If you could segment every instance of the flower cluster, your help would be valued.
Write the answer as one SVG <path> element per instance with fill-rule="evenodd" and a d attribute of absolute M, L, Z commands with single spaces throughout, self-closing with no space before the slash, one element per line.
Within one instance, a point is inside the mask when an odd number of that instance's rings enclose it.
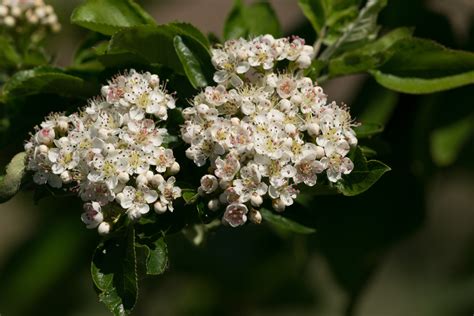
<path fill-rule="evenodd" d="M 304 39 L 295 36 L 291 38 L 282 38 L 276 39 L 271 35 L 266 35 L 258 36 L 251 40 L 247 40 L 242 38 L 225 42 L 222 47 L 219 47 L 212 50 L 212 62 L 217 70 L 214 75 L 214 81 L 220 84 L 241 87 L 244 83 L 243 78 L 249 80 L 261 73 L 272 72 L 276 64 L 281 61 L 287 61 L 291 64 L 287 68 L 298 68 L 303 69 L 309 67 L 314 56 L 314 50 L 312 46 L 306 45 Z"/>
<path fill-rule="evenodd" d="M 300 185 L 314 186 L 319 175 L 324 174 L 330 182 L 336 182 L 353 170 L 353 162 L 346 156 L 357 143 L 352 120 L 347 107 L 328 102 L 322 88 L 299 72 L 287 67 L 287 72 L 275 73 L 274 61 L 284 57 L 299 62 L 304 66 L 308 65 L 305 47 L 298 38 L 289 43 L 285 38 L 276 40 L 267 35 L 248 42 L 242 39 L 224 44 L 225 51 L 233 50 L 234 54 L 225 55 L 222 50 L 215 50 L 213 60 L 229 59 L 231 55 L 241 62 L 247 60 L 246 69 L 250 66 L 262 66 L 265 72 L 250 78 L 240 77 L 242 84 L 229 88 L 221 84 L 207 89 L 193 99 L 192 107 L 184 109 L 185 123 L 182 127 L 182 139 L 190 145 L 185 154 L 198 166 L 203 166 L 210 161 L 209 174 L 202 177 L 198 193 L 209 198 L 208 208 L 215 211 L 226 205 L 223 221 L 234 227 L 245 223 L 249 214 L 251 221 L 259 222 L 261 218 L 258 209 L 264 201 L 264 197 L 270 197 L 274 210 L 281 211 L 294 202 Z M 264 48 L 261 54 L 268 53 L 266 59 L 262 57 L 256 61 L 252 59 L 257 48 Z M 242 73 L 233 59 L 228 63 L 236 66 L 231 75 Z M 298 52 L 284 52 L 287 45 L 298 48 Z M 223 82 L 219 76 L 218 83 Z M 268 46 L 261 45 L 268 42 Z"/>
<path fill-rule="evenodd" d="M 136 219 L 149 211 L 152 204 L 157 214 L 173 210 L 173 201 L 181 195 L 181 190 L 175 186 L 175 179 L 173 175 L 179 172 L 180 166 L 175 160 L 172 150 L 163 146 L 168 130 L 158 127 L 155 121 L 167 120 L 167 110 L 175 107 L 173 97 L 166 92 L 157 75 L 146 73 L 142 74 L 132 70 L 126 74 L 117 76 L 102 88 L 102 96 L 90 101 L 88 105 L 79 112 L 66 116 L 62 114 L 51 114 L 41 125 L 25 146 L 28 156 L 28 169 L 34 172 L 33 179 L 36 184 L 47 184 L 54 188 L 64 188 L 78 194 L 85 201 L 83 219 L 89 229 L 98 227 L 100 233 L 107 233 L 113 223 L 125 212 L 131 219 Z"/>
<path fill-rule="evenodd" d="M 13 28 L 16 27 L 20 32 L 33 27 L 36 31 L 40 26 L 49 31 L 57 32 L 61 29 L 61 25 L 59 23 L 53 7 L 49 5 L 45 4 L 43 0 L 2 0 L 0 3 L 0 25 L 4 25 L 9 28 Z"/>

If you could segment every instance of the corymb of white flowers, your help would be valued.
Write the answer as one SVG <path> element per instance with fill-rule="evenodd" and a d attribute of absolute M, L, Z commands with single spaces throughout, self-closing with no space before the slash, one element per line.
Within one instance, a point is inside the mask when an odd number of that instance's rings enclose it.
<path fill-rule="evenodd" d="M 248 216 L 252 222 L 260 222 L 262 217 L 258 210 L 267 196 L 271 199 L 273 208 L 279 212 L 292 205 L 299 192 L 299 185 L 315 186 L 319 175 L 325 175 L 330 182 L 338 182 L 344 174 L 349 174 L 353 168 L 353 162 L 346 156 L 357 143 L 350 114 L 346 106 L 339 106 L 334 102 L 328 103 L 322 88 L 305 76 L 301 70 L 309 66 L 314 53 L 311 46 L 304 45 L 304 40 L 297 38 L 274 39 L 270 34 L 247 41 L 243 39 L 229 41 L 219 48 L 213 50 L 213 62 L 217 69 L 214 78 L 219 85 L 207 88 L 193 99 L 192 107 L 184 109 L 185 123 L 182 127 L 182 140 L 191 145 L 186 152 L 188 158 L 192 159 L 197 166 L 203 166 L 209 161 L 209 173 L 201 178 L 200 194 L 208 198 L 208 208 L 216 211 L 225 207 L 223 222 L 233 227 L 244 225 Z M 283 63 L 283 70 L 275 70 Z"/>
<path fill-rule="evenodd" d="M 15 30 L 19 32 L 28 31 L 40 31 L 44 29 L 54 32 L 58 32 L 61 28 L 53 7 L 50 5 L 45 4 L 43 0 L 0 0 L 0 25 L 4 25 L 8 28 L 15 28 Z"/>
<path fill-rule="evenodd" d="M 98 232 L 105 235 L 124 213 L 134 220 L 149 212 L 151 205 L 158 214 L 173 210 L 173 200 L 181 196 L 181 189 L 175 186 L 175 174 L 179 173 L 180 166 L 175 160 L 172 150 L 163 146 L 167 133 L 166 128 L 159 128 L 156 122 L 167 120 L 167 110 L 175 108 L 175 100 L 171 95 L 167 94 L 157 75 L 132 71 L 112 78 L 107 86 L 102 86 L 102 96 L 90 101 L 88 106 L 77 113 L 66 116 L 62 114 L 51 114 L 40 126 L 25 146 L 28 159 L 27 169 L 34 172 L 33 179 L 36 184 L 47 184 L 54 188 L 63 188 L 79 195 L 85 203 L 82 219 L 89 229 L 98 227 Z"/>

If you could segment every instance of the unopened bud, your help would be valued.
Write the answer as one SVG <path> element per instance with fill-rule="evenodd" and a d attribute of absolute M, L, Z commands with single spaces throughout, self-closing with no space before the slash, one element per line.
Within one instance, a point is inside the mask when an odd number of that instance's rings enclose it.
<path fill-rule="evenodd" d="M 105 235 L 109 234 L 111 229 L 111 225 L 110 224 L 106 222 L 103 222 L 99 224 L 98 229 L 98 233 L 101 235 Z"/>
<path fill-rule="evenodd" d="M 214 211 L 218 211 L 219 209 L 221 204 L 220 203 L 218 199 L 213 199 L 209 201 L 207 205 L 208 205 L 209 210 Z"/>
<path fill-rule="evenodd" d="M 283 212 L 284 211 L 286 206 L 285 205 L 281 199 L 275 199 L 272 201 L 272 205 L 275 211 L 279 212 Z"/>
<path fill-rule="evenodd" d="M 168 173 L 168 174 L 172 175 L 176 175 L 180 171 L 180 167 L 179 163 L 175 162 L 174 162 L 171 167 L 169 167 L 167 171 Z"/>
<path fill-rule="evenodd" d="M 137 185 L 142 186 L 144 186 L 148 184 L 148 180 L 145 174 L 141 174 L 137 176 L 136 181 Z"/>
<path fill-rule="evenodd" d="M 263 202 L 263 198 L 259 195 L 252 195 L 250 199 L 252 206 L 257 207 L 259 207 Z"/>
<path fill-rule="evenodd" d="M 121 183 L 127 183 L 129 180 L 129 174 L 125 172 L 121 172 L 118 177 L 118 181 Z"/>
<path fill-rule="evenodd" d="M 62 181 L 62 182 L 66 184 L 71 182 L 72 180 L 72 178 L 69 172 L 67 171 L 65 171 L 61 173 L 60 177 Z"/>
<path fill-rule="evenodd" d="M 166 212 L 167 210 L 167 206 L 162 203 L 163 202 L 158 201 L 154 203 L 154 209 L 157 214 L 162 214 Z"/>
<path fill-rule="evenodd" d="M 251 210 L 249 215 L 250 221 L 256 224 L 260 224 L 262 221 L 262 216 L 260 212 L 256 210 Z"/>

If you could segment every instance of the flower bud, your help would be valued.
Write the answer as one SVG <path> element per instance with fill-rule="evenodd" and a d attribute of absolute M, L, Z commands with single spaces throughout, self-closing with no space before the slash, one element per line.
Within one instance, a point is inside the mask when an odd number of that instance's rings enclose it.
<path fill-rule="evenodd" d="M 127 183 L 129 180 L 129 174 L 125 172 L 121 172 L 118 177 L 118 181 L 121 183 Z"/>
<path fill-rule="evenodd" d="M 21 8 L 17 6 L 13 6 L 11 9 L 11 13 L 14 17 L 18 17 L 20 16 L 22 12 Z"/>
<path fill-rule="evenodd" d="M 40 153 L 46 154 L 49 150 L 49 148 L 45 145 L 42 145 L 38 146 L 38 149 Z"/>
<path fill-rule="evenodd" d="M 62 181 L 62 182 L 66 184 L 71 182 L 72 181 L 72 177 L 68 171 L 65 171 L 61 173 L 60 177 Z"/>
<path fill-rule="evenodd" d="M 283 212 L 284 211 L 286 206 L 285 205 L 281 199 L 275 199 L 272 201 L 272 205 L 275 211 L 279 212 Z"/>
<path fill-rule="evenodd" d="M 218 211 L 221 205 L 220 204 L 219 200 L 217 199 L 213 199 L 209 201 L 207 205 L 209 209 L 209 210 L 214 211 Z"/>
<path fill-rule="evenodd" d="M 47 144 L 51 144 L 55 137 L 55 133 L 53 129 L 47 128 L 42 128 L 36 135 L 36 136 L 38 143 L 49 145 Z"/>
<path fill-rule="evenodd" d="M 161 174 L 155 174 L 151 180 L 149 181 L 150 185 L 154 187 L 158 187 L 161 183 L 166 182 Z"/>
<path fill-rule="evenodd" d="M 168 168 L 167 173 L 171 175 L 175 175 L 180 172 L 180 167 L 179 163 L 175 162 L 171 165 L 172 166 Z"/>
<path fill-rule="evenodd" d="M 136 181 L 137 185 L 140 186 L 144 186 L 148 184 L 148 180 L 145 174 L 141 174 L 137 176 Z"/>
<path fill-rule="evenodd" d="M 98 233 L 101 235 L 105 235 L 109 234 L 110 230 L 111 230 L 111 226 L 110 224 L 106 222 L 102 222 L 98 227 Z"/>
<path fill-rule="evenodd" d="M 167 206 L 162 203 L 161 201 L 158 201 L 154 203 L 154 209 L 157 214 L 162 214 L 166 212 L 167 210 Z"/>
<path fill-rule="evenodd" d="M 240 119 L 236 117 L 232 117 L 234 118 L 231 118 L 231 124 L 235 126 L 238 126 L 240 123 Z"/>
<path fill-rule="evenodd" d="M 203 115 L 207 114 L 207 113 L 209 110 L 209 106 L 205 104 L 201 104 L 197 106 L 197 110 L 199 114 L 203 114 Z"/>
<path fill-rule="evenodd" d="M 260 212 L 256 210 L 251 210 L 249 215 L 250 221 L 256 224 L 261 224 L 262 220 L 262 216 Z"/>
<path fill-rule="evenodd" d="M 314 123 L 309 123 L 307 127 L 307 132 L 308 130 L 309 135 L 314 136 L 318 136 L 320 132 L 320 128 L 318 124 Z"/>
<path fill-rule="evenodd" d="M 153 172 L 149 170 L 145 173 L 145 176 L 148 182 L 152 180 L 154 176 Z"/>
<path fill-rule="evenodd" d="M 16 22 L 14 18 L 11 16 L 6 16 L 4 19 L 4 23 L 7 27 L 11 27 L 15 26 Z"/>
<path fill-rule="evenodd" d="M 253 194 L 255 195 L 252 195 L 250 199 L 252 206 L 257 207 L 259 207 L 263 202 L 263 198 L 259 195 Z"/>
<path fill-rule="evenodd" d="M 316 146 L 315 150 L 316 152 L 316 159 L 320 159 L 325 156 L 324 148 L 320 146 Z"/>

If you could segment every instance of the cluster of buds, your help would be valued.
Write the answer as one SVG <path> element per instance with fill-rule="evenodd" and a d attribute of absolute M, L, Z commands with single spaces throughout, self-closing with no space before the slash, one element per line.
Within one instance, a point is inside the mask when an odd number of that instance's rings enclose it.
<path fill-rule="evenodd" d="M 61 29 L 61 25 L 59 24 L 57 16 L 52 6 L 45 4 L 43 0 L 2 0 L 0 3 L 0 25 L 4 25 L 8 28 L 15 28 L 16 31 L 20 32 L 26 32 L 29 30 L 36 32 L 44 30 L 55 32 L 57 32 Z"/>
<path fill-rule="evenodd" d="M 105 234 L 111 229 L 111 225 L 124 214 L 134 220 L 149 212 L 151 206 L 158 214 L 173 210 L 173 201 L 181 195 L 181 189 L 175 186 L 175 174 L 179 173 L 180 166 L 175 160 L 172 150 L 165 147 L 167 129 L 158 127 L 156 122 L 160 123 L 167 118 L 167 110 L 175 107 L 174 98 L 166 92 L 157 75 L 132 71 L 117 76 L 102 88 L 102 96 L 90 101 L 88 105 L 79 112 L 68 116 L 58 113 L 50 115 L 37 129 L 25 146 L 28 156 L 27 169 L 34 173 L 33 179 L 36 184 L 47 184 L 54 188 L 61 188 L 78 194 L 85 203 L 82 219 L 89 229 L 98 227 L 100 233 Z"/>
<path fill-rule="evenodd" d="M 326 176 L 329 182 L 338 182 L 344 174 L 349 174 L 353 168 L 353 163 L 347 156 L 351 148 L 357 145 L 357 139 L 352 128 L 354 124 L 347 107 L 328 102 L 322 88 L 299 71 L 290 67 L 281 73 L 276 73 L 274 60 L 285 58 L 296 61 L 303 68 L 309 65 L 305 54 L 311 55 L 310 51 L 296 38 L 290 44 L 287 39 L 274 40 L 271 36 L 266 35 L 249 42 L 242 39 L 225 43 L 224 50 L 214 50 L 213 61 L 224 59 L 223 55 L 236 57 L 240 62 L 247 60 L 244 68 L 260 66 L 265 70 L 249 77 L 242 76 L 241 64 L 235 64 L 233 60 L 227 62 L 237 67 L 228 67 L 227 74 L 230 79 L 238 77 L 243 83 L 210 87 L 195 97 L 191 107 L 184 109 L 185 123 L 182 127 L 182 139 L 190 145 L 185 154 L 198 166 L 208 165 L 209 174 L 202 176 L 199 193 L 207 198 L 209 210 L 225 209 L 222 221 L 233 227 L 243 225 L 249 216 L 252 221 L 258 222 L 262 219 L 258 211 L 266 198 L 270 198 L 273 208 L 280 212 L 293 203 L 299 192 L 298 187 L 302 185 L 315 186 L 318 176 Z M 298 48 L 296 53 L 290 53 L 284 49 L 287 45 Z M 269 42 L 265 49 L 260 45 Z M 251 43 L 243 45 L 236 43 Z M 218 67 L 220 73 L 224 70 Z"/>
<path fill-rule="evenodd" d="M 266 35 L 258 36 L 251 40 L 246 40 L 242 38 L 225 42 L 222 47 L 218 47 L 212 50 L 212 62 L 217 70 L 214 75 L 214 81 L 225 86 L 241 87 L 245 81 L 251 81 L 262 74 L 272 72 L 278 62 L 285 61 L 289 62 L 288 69 L 303 69 L 309 67 L 314 56 L 314 50 L 312 46 L 306 45 L 304 39 L 295 36 L 291 38 L 282 38 L 276 39 L 271 35 Z"/>

